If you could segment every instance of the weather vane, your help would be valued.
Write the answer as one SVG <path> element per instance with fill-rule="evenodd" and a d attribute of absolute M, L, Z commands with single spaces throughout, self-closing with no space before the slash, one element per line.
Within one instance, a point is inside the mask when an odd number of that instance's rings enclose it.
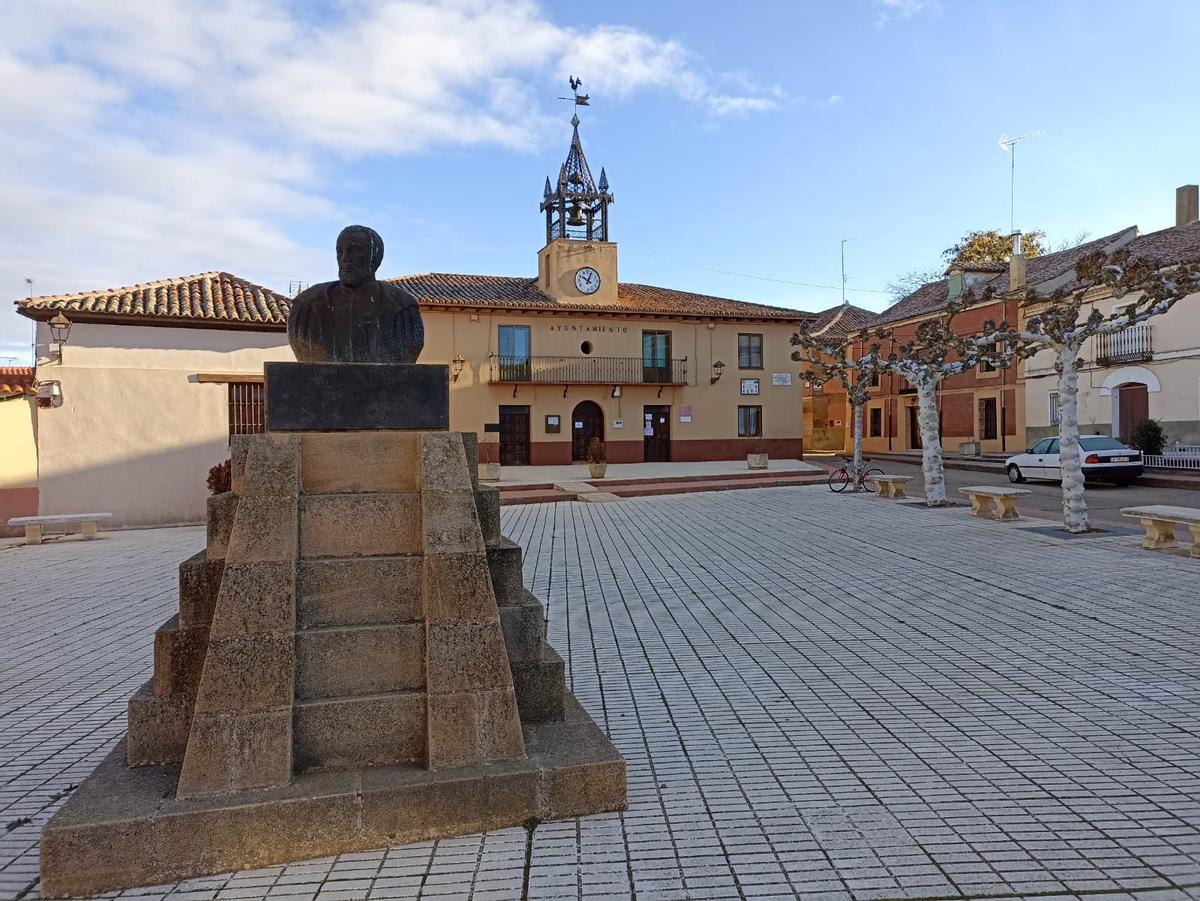
<path fill-rule="evenodd" d="M 573 93 L 573 97 L 559 97 L 558 99 L 566 101 L 573 101 L 576 106 L 589 106 L 590 95 L 585 94 L 583 95 L 579 94 L 579 89 L 582 85 L 582 79 L 578 78 L 574 76 L 570 76 L 569 83 Z"/>

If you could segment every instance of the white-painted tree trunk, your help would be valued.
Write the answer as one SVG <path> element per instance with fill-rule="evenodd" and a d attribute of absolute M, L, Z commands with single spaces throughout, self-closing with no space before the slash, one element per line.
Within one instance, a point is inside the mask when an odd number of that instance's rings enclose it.
<path fill-rule="evenodd" d="M 856 492 L 860 491 L 858 475 L 863 471 L 863 403 L 853 405 L 853 462 L 855 473 L 855 478 L 851 488 Z"/>
<path fill-rule="evenodd" d="M 1076 365 L 1079 353 L 1078 346 L 1066 345 L 1058 349 L 1059 386 L 1059 414 L 1060 418 L 1059 443 L 1063 517 L 1067 531 L 1073 533 L 1086 532 L 1089 528 L 1078 423 L 1078 371 Z"/>
<path fill-rule="evenodd" d="M 927 375 L 916 382 L 918 402 L 918 419 L 921 432 L 922 450 L 922 464 L 927 506 L 943 506 L 947 503 L 940 433 L 940 426 L 936 402 L 936 388 L 939 381 Z"/>

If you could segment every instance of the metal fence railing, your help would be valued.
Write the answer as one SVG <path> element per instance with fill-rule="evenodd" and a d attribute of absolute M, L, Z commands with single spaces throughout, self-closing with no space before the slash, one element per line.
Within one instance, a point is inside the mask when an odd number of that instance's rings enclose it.
<path fill-rule="evenodd" d="M 1144 324 L 1129 327 L 1120 332 L 1099 335 L 1096 350 L 1096 362 L 1100 365 L 1125 362 L 1144 361 L 1153 359 L 1152 334 L 1152 326 Z"/>
<path fill-rule="evenodd" d="M 1192 455 L 1186 455 L 1170 453 L 1161 455 L 1143 455 L 1143 465 L 1149 468 L 1195 470 L 1200 470 L 1200 454 Z"/>

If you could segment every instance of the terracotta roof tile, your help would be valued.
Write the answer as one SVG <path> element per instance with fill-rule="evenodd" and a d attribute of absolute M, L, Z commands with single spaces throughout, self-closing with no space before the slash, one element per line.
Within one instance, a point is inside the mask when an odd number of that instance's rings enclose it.
<path fill-rule="evenodd" d="M 35 369 L 31 367 L 0 367 L 0 400 L 34 393 Z"/>
<path fill-rule="evenodd" d="M 390 280 L 405 286 L 421 303 L 431 306 L 475 306 L 499 308 L 539 309 L 590 312 L 648 313 L 713 318 L 778 319 L 788 321 L 811 319 L 813 314 L 798 310 L 751 303 L 725 298 L 634 283 L 619 283 L 616 305 L 557 302 L 539 290 L 534 278 L 468 275 L 445 273 L 424 273 Z"/>
<path fill-rule="evenodd" d="M 1086 255 L 1126 239 L 1131 229 L 1126 229 L 1066 250 L 1035 257 L 1028 260 L 1026 266 L 1027 284 L 1034 286 L 1058 277 L 1072 270 L 1078 260 Z M 880 314 L 871 325 L 880 325 L 934 313 L 944 308 L 949 300 L 949 279 L 942 279 L 924 285 Z M 1009 289 L 1008 267 L 1003 265 L 1000 274 L 987 282 L 987 287 L 991 288 L 998 294 L 1005 294 Z"/>
<path fill-rule="evenodd" d="M 220 323 L 273 330 L 284 329 L 290 300 L 280 294 L 227 273 L 211 272 L 115 289 L 40 297 L 17 301 L 18 311 L 31 318 L 47 319 L 58 312 L 82 321 L 101 321 L 112 318 L 143 318 L 171 325 Z M 389 279 L 408 288 L 422 305 L 592 312 L 650 313 L 707 318 L 740 318 L 798 322 L 812 318 L 812 313 L 645 285 L 626 283 L 619 284 L 617 305 L 558 303 L 540 291 L 532 278 L 430 273 Z"/>
<path fill-rule="evenodd" d="M 810 330 L 814 335 L 845 336 L 858 332 L 877 318 L 877 313 L 848 304 L 840 304 L 818 314 Z"/>
<path fill-rule="evenodd" d="M 195 323 L 219 322 L 282 328 L 286 321 L 289 300 L 280 294 L 224 272 L 208 272 L 203 274 L 161 280 L 127 287 L 79 293 L 37 297 L 17 302 L 18 310 L 31 318 L 45 319 L 60 311 L 71 318 L 95 321 L 110 317 L 132 317 Z"/>

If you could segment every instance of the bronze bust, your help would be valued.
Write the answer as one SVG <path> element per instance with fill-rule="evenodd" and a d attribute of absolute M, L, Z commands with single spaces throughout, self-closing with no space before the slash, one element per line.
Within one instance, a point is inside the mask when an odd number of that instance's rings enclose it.
<path fill-rule="evenodd" d="M 353 225 L 341 230 L 336 245 L 340 280 L 311 286 L 293 299 L 287 322 L 289 342 L 299 362 L 317 362 L 414 364 L 424 346 L 423 321 L 415 298 L 401 286 L 376 280 L 375 275 L 382 261 L 384 250 L 382 239 L 374 230 L 364 226 Z"/>

